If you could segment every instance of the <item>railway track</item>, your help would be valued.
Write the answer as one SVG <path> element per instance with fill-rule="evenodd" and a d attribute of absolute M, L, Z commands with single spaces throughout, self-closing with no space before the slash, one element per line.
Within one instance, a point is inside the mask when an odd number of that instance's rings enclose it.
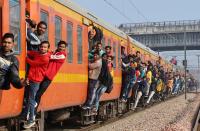
<path fill-rule="evenodd" d="M 99 121 L 93 124 L 86 126 L 72 126 L 72 125 L 69 127 L 62 126 L 64 127 L 59 128 L 59 126 L 57 126 L 55 130 L 54 126 L 52 130 L 51 128 L 50 131 L 67 131 L 71 130 L 84 131 L 88 131 L 96 129 L 109 124 L 117 121 L 121 119 L 123 119 L 129 116 L 135 114 L 133 113 L 138 113 L 146 110 L 147 109 L 160 104 L 163 102 L 165 102 L 173 99 L 179 96 L 183 95 L 183 93 L 181 94 L 167 98 L 163 101 L 158 101 L 150 104 L 144 107 L 140 107 L 136 108 L 137 109 L 133 111 L 131 110 L 130 110 L 127 112 L 123 114 L 121 114 L 113 118 L 111 118 L 105 121 Z"/>
<path fill-rule="evenodd" d="M 196 131 L 200 131 L 200 104 L 199 106 L 195 116 L 193 123 L 193 129 L 191 130 Z"/>

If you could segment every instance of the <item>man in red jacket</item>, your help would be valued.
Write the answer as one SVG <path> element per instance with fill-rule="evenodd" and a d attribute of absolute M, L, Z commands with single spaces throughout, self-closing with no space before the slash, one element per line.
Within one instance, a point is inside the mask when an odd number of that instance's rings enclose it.
<path fill-rule="evenodd" d="M 24 126 L 24 128 L 28 128 L 32 127 L 35 123 L 35 107 L 37 103 L 36 104 L 35 98 L 36 94 L 39 89 L 40 84 L 44 78 L 45 74 L 45 72 L 47 69 L 49 62 L 50 56 L 50 52 L 49 54 L 48 50 L 50 46 L 50 43 L 47 41 L 42 41 L 39 47 L 39 51 L 28 51 L 28 58 L 27 56 L 26 61 L 30 66 L 30 68 L 28 73 L 29 87 L 29 97 L 28 102 L 26 106 L 25 111 L 26 115 L 30 114 L 27 122 Z"/>
<path fill-rule="evenodd" d="M 41 97 L 49 86 L 54 77 L 57 73 L 64 62 L 66 57 L 66 50 L 65 50 L 67 46 L 67 43 L 64 41 L 59 41 L 58 43 L 58 47 L 55 52 L 51 55 L 49 64 L 47 70 L 45 74 L 45 76 L 42 82 L 41 82 L 39 90 L 36 95 L 36 99 L 37 105 L 39 105 Z"/>

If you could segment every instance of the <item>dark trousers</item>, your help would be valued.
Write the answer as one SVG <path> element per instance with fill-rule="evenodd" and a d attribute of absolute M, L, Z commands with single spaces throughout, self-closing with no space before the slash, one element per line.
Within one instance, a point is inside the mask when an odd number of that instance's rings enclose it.
<path fill-rule="evenodd" d="M 96 95 L 96 91 L 98 87 L 98 80 L 89 79 L 88 84 L 89 84 L 88 89 L 87 100 L 85 104 L 85 106 L 87 106 L 91 107 L 95 99 Z"/>
<path fill-rule="evenodd" d="M 41 98 L 44 93 L 47 89 L 51 83 L 51 79 L 50 81 L 46 76 L 41 83 L 38 91 L 36 95 L 35 100 L 36 101 L 38 106 L 39 106 Z"/>

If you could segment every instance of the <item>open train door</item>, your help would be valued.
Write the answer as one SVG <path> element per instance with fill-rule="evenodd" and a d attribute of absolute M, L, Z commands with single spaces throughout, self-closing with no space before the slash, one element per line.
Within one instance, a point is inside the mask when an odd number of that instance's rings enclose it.
<path fill-rule="evenodd" d="M 16 53 L 15 54 L 19 61 L 19 73 L 21 78 L 24 78 L 25 70 L 25 52 L 26 42 L 25 21 L 25 0 L 0 0 L 0 36 L 1 38 L 4 33 L 10 32 L 14 34 L 15 44 L 16 44 L 14 49 L 12 50 Z M 5 90 L 1 89 L 0 92 L 0 119 L 3 120 L 11 119 L 17 116 L 21 113 L 22 110 L 23 100 L 24 89 L 17 89 L 12 86 L 9 90 Z"/>
<path fill-rule="evenodd" d="M 0 1 L 0 45 L 1 45 L 2 31 L 2 3 L 4 2 Z M 0 102 L 1 104 L 2 96 L 2 91 L 0 89 Z"/>
<path fill-rule="evenodd" d="M 0 39 L 2 36 L 2 1 L 0 1 Z"/>

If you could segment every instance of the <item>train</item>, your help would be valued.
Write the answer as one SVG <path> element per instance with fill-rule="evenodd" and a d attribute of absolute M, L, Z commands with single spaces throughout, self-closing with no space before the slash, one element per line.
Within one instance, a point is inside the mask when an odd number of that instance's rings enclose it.
<path fill-rule="evenodd" d="M 26 50 L 26 25 L 25 21 L 26 17 L 25 14 L 27 10 L 30 14 L 30 18 L 34 20 L 38 23 L 40 21 L 45 21 L 48 27 L 47 30 L 46 37 L 51 44 L 51 50 L 56 49 L 56 42 L 59 40 L 63 40 L 68 43 L 67 56 L 66 60 L 50 86 L 43 96 L 38 109 L 41 113 L 38 124 L 35 125 L 38 130 L 44 130 L 45 119 L 50 119 L 57 122 L 63 121 L 72 117 L 78 115 L 82 124 L 86 125 L 94 122 L 96 116 L 89 111 L 81 110 L 80 106 L 83 105 L 87 98 L 88 82 L 88 52 L 89 48 L 88 43 L 89 40 L 88 33 L 91 29 L 91 25 L 96 27 L 102 35 L 102 42 L 103 46 L 109 45 L 112 46 L 112 52 L 115 57 L 114 62 L 114 87 L 110 94 L 105 93 L 101 98 L 101 105 L 99 111 L 99 117 L 112 117 L 126 109 L 126 106 L 120 105 L 118 100 L 120 96 L 122 82 L 121 55 L 122 48 L 124 48 L 127 54 L 137 52 L 135 51 L 140 51 L 142 61 L 146 61 L 150 60 L 153 64 L 159 59 L 159 55 L 148 47 L 133 39 L 117 28 L 107 23 L 90 12 L 82 8 L 68 0 L 0 0 L 0 36 L 7 32 L 12 32 L 15 36 L 16 45 L 14 49 L 16 55 L 20 63 L 19 70 L 20 77 L 25 77 L 26 64 L 25 60 L 27 51 Z M 20 125 L 18 118 L 23 108 L 24 88 L 18 89 L 12 87 L 8 90 L 0 90 L 0 129 L 5 128 L 9 130 L 18 130 Z M 160 59 L 162 64 L 166 70 L 173 70 L 173 65 L 164 59 Z"/>

